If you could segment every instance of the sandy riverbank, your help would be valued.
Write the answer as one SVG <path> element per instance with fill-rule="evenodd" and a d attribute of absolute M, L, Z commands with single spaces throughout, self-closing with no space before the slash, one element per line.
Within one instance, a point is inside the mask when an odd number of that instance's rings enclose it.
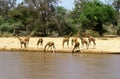
<path fill-rule="evenodd" d="M 106 38 L 104 39 L 100 38 L 96 38 L 96 47 L 94 50 L 93 47 L 88 48 L 90 49 L 85 49 L 81 48 L 81 53 L 120 53 L 120 37 L 116 37 L 118 38 Z M 30 51 L 43 52 L 43 49 L 45 45 L 48 41 L 54 41 L 55 43 L 56 48 L 56 52 L 63 53 L 71 53 L 73 46 L 72 48 L 71 43 L 70 41 L 70 45 L 68 49 L 65 43 L 65 47 L 63 50 L 62 45 L 62 39 L 64 38 L 60 37 L 54 37 L 56 38 L 52 37 L 43 37 L 43 42 L 44 40 L 43 47 L 41 46 L 40 45 L 37 49 L 37 45 L 36 45 L 39 38 L 40 37 L 31 37 L 29 42 L 29 46 L 27 47 L 26 51 Z M 0 37 L 0 50 L 3 51 L 9 50 L 12 51 L 21 51 L 20 47 L 20 43 L 18 39 L 19 38 L 11 37 Z M 79 41 L 81 40 L 79 39 L 78 39 Z M 71 37 L 70 40 L 72 39 Z"/>

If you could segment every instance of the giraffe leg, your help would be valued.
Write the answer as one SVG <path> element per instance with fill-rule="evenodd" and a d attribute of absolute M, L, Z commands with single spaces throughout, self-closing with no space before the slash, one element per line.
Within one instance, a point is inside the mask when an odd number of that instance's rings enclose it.
<path fill-rule="evenodd" d="M 22 48 L 22 42 L 21 44 L 21 50 Z"/>
<path fill-rule="evenodd" d="M 26 43 L 24 43 L 24 47 L 26 48 Z"/>
<path fill-rule="evenodd" d="M 65 43 L 64 41 L 62 45 L 62 46 L 64 50 L 64 43 Z"/>
<path fill-rule="evenodd" d="M 67 41 L 67 46 L 69 49 L 69 41 Z"/>

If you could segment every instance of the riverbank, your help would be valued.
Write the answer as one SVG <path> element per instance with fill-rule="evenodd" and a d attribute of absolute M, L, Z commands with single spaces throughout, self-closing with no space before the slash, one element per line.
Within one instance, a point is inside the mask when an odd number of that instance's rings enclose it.
<path fill-rule="evenodd" d="M 60 53 L 71 53 L 71 52 L 73 48 L 73 46 L 71 46 L 71 41 L 70 44 L 69 49 L 66 45 L 65 43 L 65 47 L 63 50 L 62 43 L 62 39 L 64 38 L 60 37 L 43 37 L 43 47 L 41 46 L 37 47 L 37 42 L 39 38 L 40 37 L 31 37 L 29 43 L 28 47 L 25 49 L 21 49 L 20 47 L 20 43 L 18 39 L 19 38 L 13 37 L 0 37 L 0 51 L 27 51 L 31 52 L 29 51 L 36 52 L 43 52 L 44 47 L 47 42 L 50 41 L 54 41 L 56 49 L 55 48 L 55 52 Z M 96 45 L 95 50 L 92 45 L 89 49 L 87 49 L 81 48 L 81 53 L 98 54 L 107 54 L 105 53 L 110 54 L 120 54 L 120 37 L 115 37 L 117 38 L 96 38 Z M 79 41 L 80 43 L 80 39 L 78 39 Z M 51 51 L 47 51 L 45 52 L 49 52 Z M 72 39 L 71 37 L 70 40 Z"/>

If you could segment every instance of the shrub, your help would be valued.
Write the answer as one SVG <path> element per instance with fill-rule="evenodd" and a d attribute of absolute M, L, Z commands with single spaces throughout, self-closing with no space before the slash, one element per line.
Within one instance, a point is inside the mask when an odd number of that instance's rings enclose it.
<path fill-rule="evenodd" d="M 100 35 L 98 32 L 90 30 L 87 30 L 86 33 L 91 35 L 95 37 L 99 37 Z"/>
<path fill-rule="evenodd" d="M 4 23 L 0 25 L 0 29 L 1 33 L 5 32 L 9 32 L 11 28 L 9 24 L 10 23 Z"/>

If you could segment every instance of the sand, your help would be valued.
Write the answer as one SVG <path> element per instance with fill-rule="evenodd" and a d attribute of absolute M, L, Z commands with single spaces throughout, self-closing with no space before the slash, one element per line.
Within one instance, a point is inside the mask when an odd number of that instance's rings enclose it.
<path fill-rule="evenodd" d="M 27 51 L 32 51 L 39 52 L 43 52 L 44 47 L 47 42 L 50 41 L 54 41 L 56 49 L 55 52 L 62 53 L 71 53 L 71 52 L 73 48 L 72 44 L 71 46 L 71 41 L 70 44 L 69 49 L 65 43 L 65 48 L 63 49 L 62 45 L 62 41 L 63 37 L 43 37 L 43 47 L 41 46 L 40 45 L 37 49 L 37 42 L 40 37 L 31 37 L 29 43 L 28 47 L 25 49 L 21 49 L 20 44 L 20 40 L 19 42 L 18 38 L 14 37 L 0 37 L 0 50 L 3 51 L 24 51 L 22 50 Z M 120 37 L 115 37 L 117 38 L 95 38 L 96 40 L 96 46 L 94 49 L 92 44 L 90 48 L 89 46 L 89 49 L 84 48 L 86 47 L 82 48 L 81 46 L 81 42 L 80 45 L 80 49 L 81 53 L 86 53 L 99 54 L 103 53 L 101 54 L 119 54 L 120 52 Z M 77 40 L 80 42 L 80 39 Z M 70 40 L 72 39 L 71 37 Z"/>

